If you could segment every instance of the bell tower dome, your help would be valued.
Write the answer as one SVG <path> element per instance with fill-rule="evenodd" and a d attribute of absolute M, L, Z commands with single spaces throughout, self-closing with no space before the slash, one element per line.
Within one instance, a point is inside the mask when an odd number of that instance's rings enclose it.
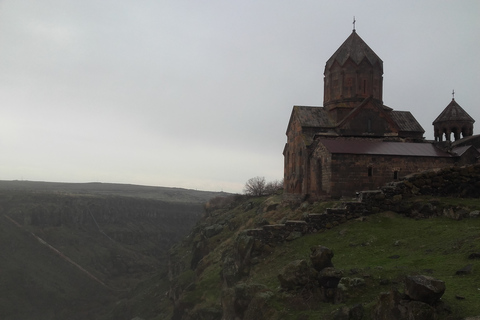
<path fill-rule="evenodd" d="M 473 124 L 475 121 L 452 97 L 451 101 L 438 117 L 433 121 L 435 142 L 436 141 L 442 142 L 444 136 L 446 141 L 451 141 L 452 132 L 455 141 L 465 137 L 472 136 L 473 134 Z M 455 95 L 453 91 L 451 95 Z"/>
<path fill-rule="evenodd" d="M 371 97 L 383 106 L 383 62 L 374 52 L 353 29 L 351 34 L 329 59 L 326 63 L 324 74 L 324 106 L 328 111 L 333 120 L 337 121 L 341 121 L 345 115 L 366 98 Z"/>

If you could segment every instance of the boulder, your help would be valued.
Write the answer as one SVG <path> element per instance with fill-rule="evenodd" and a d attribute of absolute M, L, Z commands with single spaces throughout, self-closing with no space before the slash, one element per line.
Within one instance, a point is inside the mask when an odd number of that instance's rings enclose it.
<path fill-rule="evenodd" d="M 477 253 L 471 253 L 468 257 L 468 259 L 480 259 L 480 252 L 475 252 Z"/>
<path fill-rule="evenodd" d="M 282 288 L 290 290 L 298 287 L 302 287 L 306 285 L 311 279 L 311 275 L 312 273 L 306 261 L 302 259 L 293 261 L 288 264 L 283 268 L 278 276 L 279 281 Z"/>
<path fill-rule="evenodd" d="M 436 320 L 437 318 L 435 309 L 430 305 L 426 303 L 419 301 L 411 301 L 407 303 L 406 303 L 408 315 L 408 319 L 431 320 Z"/>
<path fill-rule="evenodd" d="M 321 287 L 330 288 L 337 288 L 340 281 L 343 275 L 343 272 L 332 267 L 324 268 L 324 269 L 318 273 L 318 278 L 319 284 Z"/>
<path fill-rule="evenodd" d="M 478 210 L 473 210 L 475 211 L 471 211 L 469 214 L 469 217 L 472 218 L 478 218 L 480 215 L 480 211 Z"/>
<path fill-rule="evenodd" d="M 432 277 L 421 275 L 414 276 L 407 276 L 405 280 L 405 293 L 410 299 L 423 302 L 432 305 L 439 300 L 445 291 L 445 283 Z"/>
<path fill-rule="evenodd" d="M 364 309 L 362 304 L 358 304 L 350 307 L 346 306 L 345 306 L 339 309 L 334 315 L 333 319 L 336 320 L 361 320 L 363 317 L 364 313 Z"/>
<path fill-rule="evenodd" d="M 472 273 L 473 269 L 473 265 L 471 264 L 470 264 L 466 266 L 457 271 L 456 270 L 456 275 L 466 275 Z"/>
<path fill-rule="evenodd" d="M 402 295 L 397 290 L 393 289 L 388 292 L 381 293 L 375 306 L 372 315 L 374 320 L 381 320 L 386 319 L 393 320 L 408 319 L 406 313 L 406 308 L 400 305 L 402 299 Z"/>
<path fill-rule="evenodd" d="M 333 267 L 333 264 L 331 260 L 332 259 L 334 255 L 332 251 L 328 248 L 320 245 L 312 247 L 311 247 L 310 251 L 311 249 L 310 259 L 314 268 L 318 271 L 320 271 L 328 267 Z"/>
<path fill-rule="evenodd" d="M 210 226 L 209 226 L 204 229 L 204 233 L 206 238 L 209 238 L 214 236 L 218 234 L 223 231 L 223 226 L 219 224 L 215 224 Z"/>

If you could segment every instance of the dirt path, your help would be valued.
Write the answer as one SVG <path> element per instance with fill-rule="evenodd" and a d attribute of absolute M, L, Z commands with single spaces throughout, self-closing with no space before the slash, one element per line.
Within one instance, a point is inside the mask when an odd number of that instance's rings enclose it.
<path fill-rule="evenodd" d="M 88 271 L 78 264 L 66 256 L 60 251 L 51 245 L 49 244 L 44 240 L 33 233 L 27 230 L 21 225 L 13 219 L 7 215 L 5 213 L 4 215 L 5 217 L 14 224 L 18 227 L 24 231 L 29 233 L 42 244 L 46 246 L 51 250 L 57 254 L 66 261 L 73 265 L 74 266 L 89 277 L 109 290 L 118 291 L 108 286 Z"/>

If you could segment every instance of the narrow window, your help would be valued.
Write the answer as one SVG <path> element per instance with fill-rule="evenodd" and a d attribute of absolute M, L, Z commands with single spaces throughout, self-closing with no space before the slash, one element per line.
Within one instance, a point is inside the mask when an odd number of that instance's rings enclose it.
<path fill-rule="evenodd" d="M 397 180 L 398 178 L 398 171 L 394 171 L 394 175 L 393 176 L 394 180 Z"/>
<path fill-rule="evenodd" d="M 372 167 L 368 167 L 368 175 L 370 178 L 373 174 L 373 168 Z"/>
<path fill-rule="evenodd" d="M 363 88 L 364 90 L 363 89 L 364 92 L 362 93 L 366 94 L 367 80 L 364 80 L 363 83 Z"/>

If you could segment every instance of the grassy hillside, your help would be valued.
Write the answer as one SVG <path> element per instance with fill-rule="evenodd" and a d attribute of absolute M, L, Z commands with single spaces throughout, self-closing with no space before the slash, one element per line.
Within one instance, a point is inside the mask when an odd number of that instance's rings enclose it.
<path fill-rule="evenodd" d="M 256 314 L 268 319 L 333 319 L 336 312 L 343 306 L 350 306 L 360 303 L 364 306 L 364 319 L 371 319 L 371 314 L 380 293 L 396 288 L 403 292 L 403 281 L 406 275 L 424 274 L 445 281 L 447 288 L 442 300 L 452 312 L 442 315 L 440 319 L 462 319 L 468 316 L 480 316 L 479 260 L 468 260 L 469 253 L 480 252 L 480 218 L 466 218 L 459 221 L 442 216 L 416 220 L 393 212 L 379 212 L 360 219 L 352 220 L 326 230 L 262 248 L 263 254 L 251 260 L 249 272 L 236 280 L 233 285 L 226 285 L 224 279 L 229 265 L 228 258 L 231 253 L 242 251 L 239 237 L 245 229 L 257 228 L 267 223 L 273 224 L 292 219 L 302 219 L 306 213 L 321 212 L 327 207 L 341 206 L 341 202 L 320 202 L 292 207 L 283 203 L 281 195 L 270 197 L 250 198 L 231 202 L 210 210 L 209 215 L 199 222 L 190 236 L 171 250 L 170 279 L 156 279 L 155 286 L 163 291 L 169 286 L 169 295 L 159 297 L 154 287 L 146 284 L 125 300 L 131 305 L 137 307 L 132 315 L 150 319 L 222 319 L 233 319 L 233 315 L 227 316 L 229 302 L 236 301 L 233 308 L 241 320 L 243 309 L 253 302 Z M 342 270 L 345 283 L 356 278 L 360 285 L 345 288 L 343 301 L 336 304 L 319 301 L 316 293 L 305 288 L 291 291 L 281 289 L 278 276 L 284 266 L 297 259 L 309 260 L 310 248 L 316 245 L 322 245 L 334 250 L 334 267 Z M 433 201 L 439 206 L 471 211 L 480 209 L 480 199 L 434 198 L 421 196 L 410 199 L 413 203 Z M 456 275 L 456 271 L 469 264 L 473 265 L 473 273 L 465 275 Z M 220 224 L 221 232 L 207 238 L 206 228 Z M 256 287 L 257 295 L 247 291 Z M 238 305 L 242 300 L 246 305 Z M 192 260 L 198 262 L 192 266 Z"/>

